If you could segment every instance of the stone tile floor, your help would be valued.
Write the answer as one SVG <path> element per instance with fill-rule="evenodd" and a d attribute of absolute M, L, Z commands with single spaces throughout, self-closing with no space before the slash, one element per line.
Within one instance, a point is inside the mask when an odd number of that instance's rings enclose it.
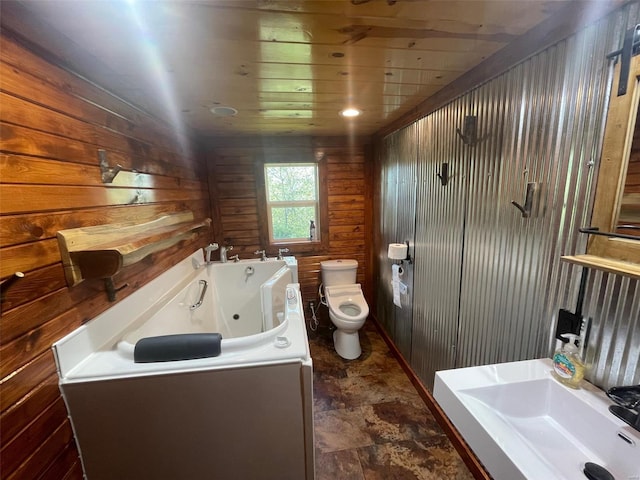
<path fill-rule="evenodd" d="M 373 324 L 369 320 L 360 332 L 363 353 L 359 359 L 348 361 L 338 356 L 333 347 L 332 330 L 322 322 L 317 331 L 308 331 L 314 371 L 314 416 L 317 480 L 377 480 L 444 479 L 468 480 L 473 478 L 446 436 L 440 428 Z"/>

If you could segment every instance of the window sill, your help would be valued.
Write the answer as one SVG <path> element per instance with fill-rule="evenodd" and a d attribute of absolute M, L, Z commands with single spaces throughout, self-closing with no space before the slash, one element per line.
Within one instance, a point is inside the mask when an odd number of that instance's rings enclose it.
<path fill-rule="evenodd" d="M 289 250 L 288 254 L 320 254 L 328 252 L 328 247 L 323 241 L 316 241 L 312 242 L 306 241 L 304 242 L 275 242 L 270 244 L 267 250 L 267 254 L 271 254 L 270 250 L 277 254 L 277 249 L 288 248 Z"/>

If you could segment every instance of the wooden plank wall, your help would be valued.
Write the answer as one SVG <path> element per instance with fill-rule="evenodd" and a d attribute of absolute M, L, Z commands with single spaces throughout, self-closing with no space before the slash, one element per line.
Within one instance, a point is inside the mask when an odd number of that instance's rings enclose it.
<path fill-rule="evenodd" d="M 261 243 L 258 229 L 259 217 L 258 181 L 256 177 L 256 163 L 281 158 L 304 160 L 310 158 L 314 150 L 323 150 L 326 159 L 328 204 L 328 247 L 325 251 L 297 252 L 301 289 L 305 303 L 317 300 L 320 281 L 320 262 L 328 259 L 351 258 L 359 260 L 358 281 L 362 283 L 365 295 L 370 304 L 373 299 L 371 293 L 372 252 L 370 248 L 372 233 L 372 177 L 373 171 L 367 139 L 334 138 L 272 137 L 208 140 L 210 180 L 209 179 L 214 205 L 214 235 L 217 243 L 234 247 L 233 254 L 239 254 L 241 258 L 253 258 L 255 251 L 267 247 Z M 268 256 L 277 255 L 277 247 L 267 248 Z"/>
<path fill-rule="evenodd" d="M 58 379 L 50 347 L 52 343 L 111 306 L 100 280 L 85 281 L 71 290 L 66 285 L 56 238 L 57 230 L 83 226 L 150 219 L 167 212 L 192 210 L 197 220 L 211 216 L 205 161 L 184 138 L 178 139 L 172 128 L 32 52 L 5 30 L 0 41 L 0 85 L 1 125 L 0 168 L 1 195 L 0 208 L 0 276 L 3 280 L 18 270 L 27 275 L 8 290 L 2 305 L 0 345 L 1 366 L 0 385 L 0 454 L 2 479 L 80 479 L 82 473 L 65 407 L 57 386 Z M 152 256 L 116 275 L 116 286 L 128 284 L 118 295 L 119 301 L 212 239 L 209 230 L 197 238 Z M 98 148 L 107 150 L 108 162 L 138 171 L 119 174 L 111 185 L 102 184 L 97 153 Z"/>

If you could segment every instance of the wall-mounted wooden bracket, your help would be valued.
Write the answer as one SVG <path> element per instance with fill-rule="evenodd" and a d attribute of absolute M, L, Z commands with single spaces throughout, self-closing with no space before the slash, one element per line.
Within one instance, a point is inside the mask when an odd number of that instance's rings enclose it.
<path fill-rule="evenodd" d="M 533 203 L 533 199 L 537 186 L 536 182 L 529 182 L 527 185 L 525 200 L 524 205 L 520 205 L 520 204 L 514 201 L 510 202 L 521 212 L 523 218 L 529 218 L 531 215 L 532 207 Z"/>
<path fill-rule="evenodd" d="M 122 165 L 117 164 L 113 167 L 110 167 L 107 159 L 107 155 L 105 149 L 98 149 L 99 164 L 101 171 L 101 179 L 102 183 L 112 183 L 114 179 L 123 169 Z"/>
<path fill-rule="evenodd" d="M 70 286 L 75 286 L 83 280 L 93 278 L 110 279 L 124 267 L 137 263 L 152 253 L 166 249 L 197 234 L 199 230 L 210 227 L 211 219 L 207 218 L 201 221 L 194 221 L 193 212 L 188 211 L 175 214 L 167 215 L 151 221 L 136 224 L 126 223 L 116 223 L 58 231 L 57 236 L 67 283 Z"/>
<path fill-rule="evenodd" d="M 435 174 L 439 177 L 442 185 L 442 186 L 446 186 L 448 183 L 450 177 L 449 176 L 449 163 L 445 162 L 444 161 L 441 165 L 440 173 Z"/>
<path fill-rule="evenodd" d="M 116 288 L 114 283 L 113 278 L 109 277 L 104 279 L 106 293 L 109 301 L 112 302 L 116 301 L 117 297 L 116 296 L 117 292 L 118 292 L 129 286 L 128 283 Z"/>

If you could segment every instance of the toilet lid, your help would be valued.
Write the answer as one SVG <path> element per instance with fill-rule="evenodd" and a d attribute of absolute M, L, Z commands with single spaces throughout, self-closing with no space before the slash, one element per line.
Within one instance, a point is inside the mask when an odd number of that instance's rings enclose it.
<path fill-rule="evenodd" d="M 328 260 L 320 262 L 321 264 L 321 268 L 327 270 L 341 270 L 350 269 L 358 266 L 358 261 L 351 259 L 338 259 L 336 260 Z"/>

